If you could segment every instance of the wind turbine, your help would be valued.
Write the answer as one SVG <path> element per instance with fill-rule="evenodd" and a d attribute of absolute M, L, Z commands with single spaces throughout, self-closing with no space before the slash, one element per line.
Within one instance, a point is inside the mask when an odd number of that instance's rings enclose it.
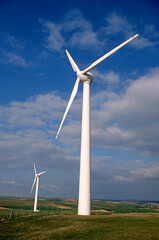
<path fill-rule="evenodd" d="M 91 213 L 91 209 L 90 186 L 90 84 L 92 83 L 93 79 L 93 74 L 89 72 L 89 71 L 105 59 L 122 47 L 131 41 L 139 35 L 137 34 L 132 37 L 115 48 L 94 62 L 88 67 L 84 70 L 80 71 L 78 67 L 67 50 L 66 49 L 66 53 L 74 71 L 76 72 L 77 78 L 67 106 L 57 133 L 56 138 L 57 139 L 64 121 L 69 110 L 78 90 L 79 83 L 80 81 L 83 85 L 83 99 L 82 115 L 81 138 L 81 144 L 80 163 L 79 186 L 78 212 L 78 215 L 90 215 Z"/>
<path fill-rule="evenodd" d="M 34 212 L 38 212 L 40 210 L 37 210 L 37 206 L 38 194 L 39 181 L 40 175 L 44 174 L 46 171 L 44 171 L 40 173 L 37 174 L 35 163 L 34 164 L 34 168 L 35 176 L 31 190 L 31 194 L 34 187 L 36 181 L 35 199 L 34 197 Z"/>

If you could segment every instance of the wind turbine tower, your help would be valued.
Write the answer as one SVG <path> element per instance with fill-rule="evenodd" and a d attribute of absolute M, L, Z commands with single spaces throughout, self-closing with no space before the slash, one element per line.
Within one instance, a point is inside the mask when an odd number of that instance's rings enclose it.
<path fill-rule="evenodd" d="M 119 49 L 131 41 L 139 35 L 137 34 L 135 35 L 118 46 L 91 64 L 89 67 L 82 71 L 80 71 L 74 60 L 72 58 L 68 51 L 66 49 L 66 53 L 74 71 L 76 72 L 77 78 L 67 106 L 57 133 L 56 138 L 57 139 L 64 121 L 69 110 L 78 90 L 79 83 L 81 82 L 83 85 L 83 96 L 82 115 L 81 138 L 81 144 L 80 163 L 79 186 L 78 212 L 78 215 L 90 215 L 91 213 L 91 208 L 90 185 L 90 86 L 93 80 L 93 74 L 89 72 L 92 69 L 101 62 Z"/>
<path fill-rule="evenodd" d="M 35 197 L 34 200 L 34 212 L 38 212 L 40 210 L 37 210 L 37 206 L 38 196 L 39 180 L 40 176 L 46 172 L 47 171 L 44 171 L 40 173 L 37 174 L 35 163 L 34 164 L 34 170 L 35 176 L 31 190 L 31 194 L 32 192 L 36 181 Z"/>

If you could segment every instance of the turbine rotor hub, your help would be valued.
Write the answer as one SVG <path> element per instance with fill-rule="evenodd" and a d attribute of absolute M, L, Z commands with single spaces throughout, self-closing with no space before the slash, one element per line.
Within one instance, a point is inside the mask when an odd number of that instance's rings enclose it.
<path fill-rule="evenodd" d="M 78 74 L 77 72 L 77 75 L 80 79 L 81 83 L 85 84 L 83 83 L 88 82 L 91 84 L 93 80 L 93 74 L 89 72 L 88 72 L 84 74 L 81 73 L 83 72 L 79 72 Z"/>

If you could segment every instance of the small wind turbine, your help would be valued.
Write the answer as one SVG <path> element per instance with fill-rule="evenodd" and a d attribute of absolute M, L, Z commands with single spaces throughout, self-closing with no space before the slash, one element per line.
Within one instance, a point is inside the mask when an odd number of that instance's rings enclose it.
<path fill-rule="evenodd" d="M 38 194 L 39 180 L 40 175 L 44 174 L 46 171 L 44 171 L 40 173 L 37 174 L 35 163 L 34 164 L 34 168 L 35 176 L 31 190 L 31 193 L 34 187 L 36 181 L 35 199 L 34 200 L 34 212 L 38 212 L 40 210 L 37 210 L 37 206 Z"/>
<path fill-rule="evenodd" d="M 139 35 L 137 34 L 132 37 L 115 48 L 91 64 L 89 67 L 82 71 L 80 71 L 78 67 L 67 50 L 66 49 L 66 53 L 74 71 L 76 72 L 77 78 L 67 106 L 57 133 L 56 138 L 56 140 L 58 136 L 64 121 L 72 103 L 75 97 L 78 90 L 79 83 L 80 81 L 83 85 L 83 100 L 82 115 L 81 138 L 81 146 L 80 163 L 79 186 L 78 212 L 78 215 L 90 215 L 91 210 L 90 187 L 90 84 L 92 83 L 93 79 L 93 74 L 89 72 L 89 71 L 105 59 L 122 47 L 131 41 Z"/>

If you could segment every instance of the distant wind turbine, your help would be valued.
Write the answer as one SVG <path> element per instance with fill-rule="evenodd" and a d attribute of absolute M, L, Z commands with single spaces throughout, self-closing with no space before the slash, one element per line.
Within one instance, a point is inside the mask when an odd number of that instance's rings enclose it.
<path fill-rule="evenodd" d="M 139 35 L 137 34 L 132 37 L 115 48 L 91 64 L 89 67 L 82 71 L 80 71 L 78 67 L 67 50 L 66 49 L 66 53 L 74 71 L 76 72 L 77 78 L 67 106 L 62 119 L 61 123 L 57 132 L 56 139 L 57 139 L 64 121 L 69 110 L 78 90 L 79 83 L 80 81 L 83 85 L 83 100 L 82 115 L 81 138 L 81 146 L 80 163 L 79 186 L 79 190 L 78 211 L 78 215 L 90 215 L 91 211 L 90 187 L 90 84 L 92 83 L 93 79 L 93 74 L 89 72 L 89 71 L 105 59 L 122 47 L 131 41 Z"/>
<path fill-rule="evenodd" d="M 34 212 L 38 212 L 40 210 L 37 210 L 37 205 L 38 195 L 39 181 L 40 175 L 44 174 L 46 171 L 44 171 L 40 173 L 37 174 L 35 163 L 34 164 L 34 170 L 35 176 L 31 190 L 31 194 L 32 192 L 36 181 L 35 197 L 34 200 Z"/>

